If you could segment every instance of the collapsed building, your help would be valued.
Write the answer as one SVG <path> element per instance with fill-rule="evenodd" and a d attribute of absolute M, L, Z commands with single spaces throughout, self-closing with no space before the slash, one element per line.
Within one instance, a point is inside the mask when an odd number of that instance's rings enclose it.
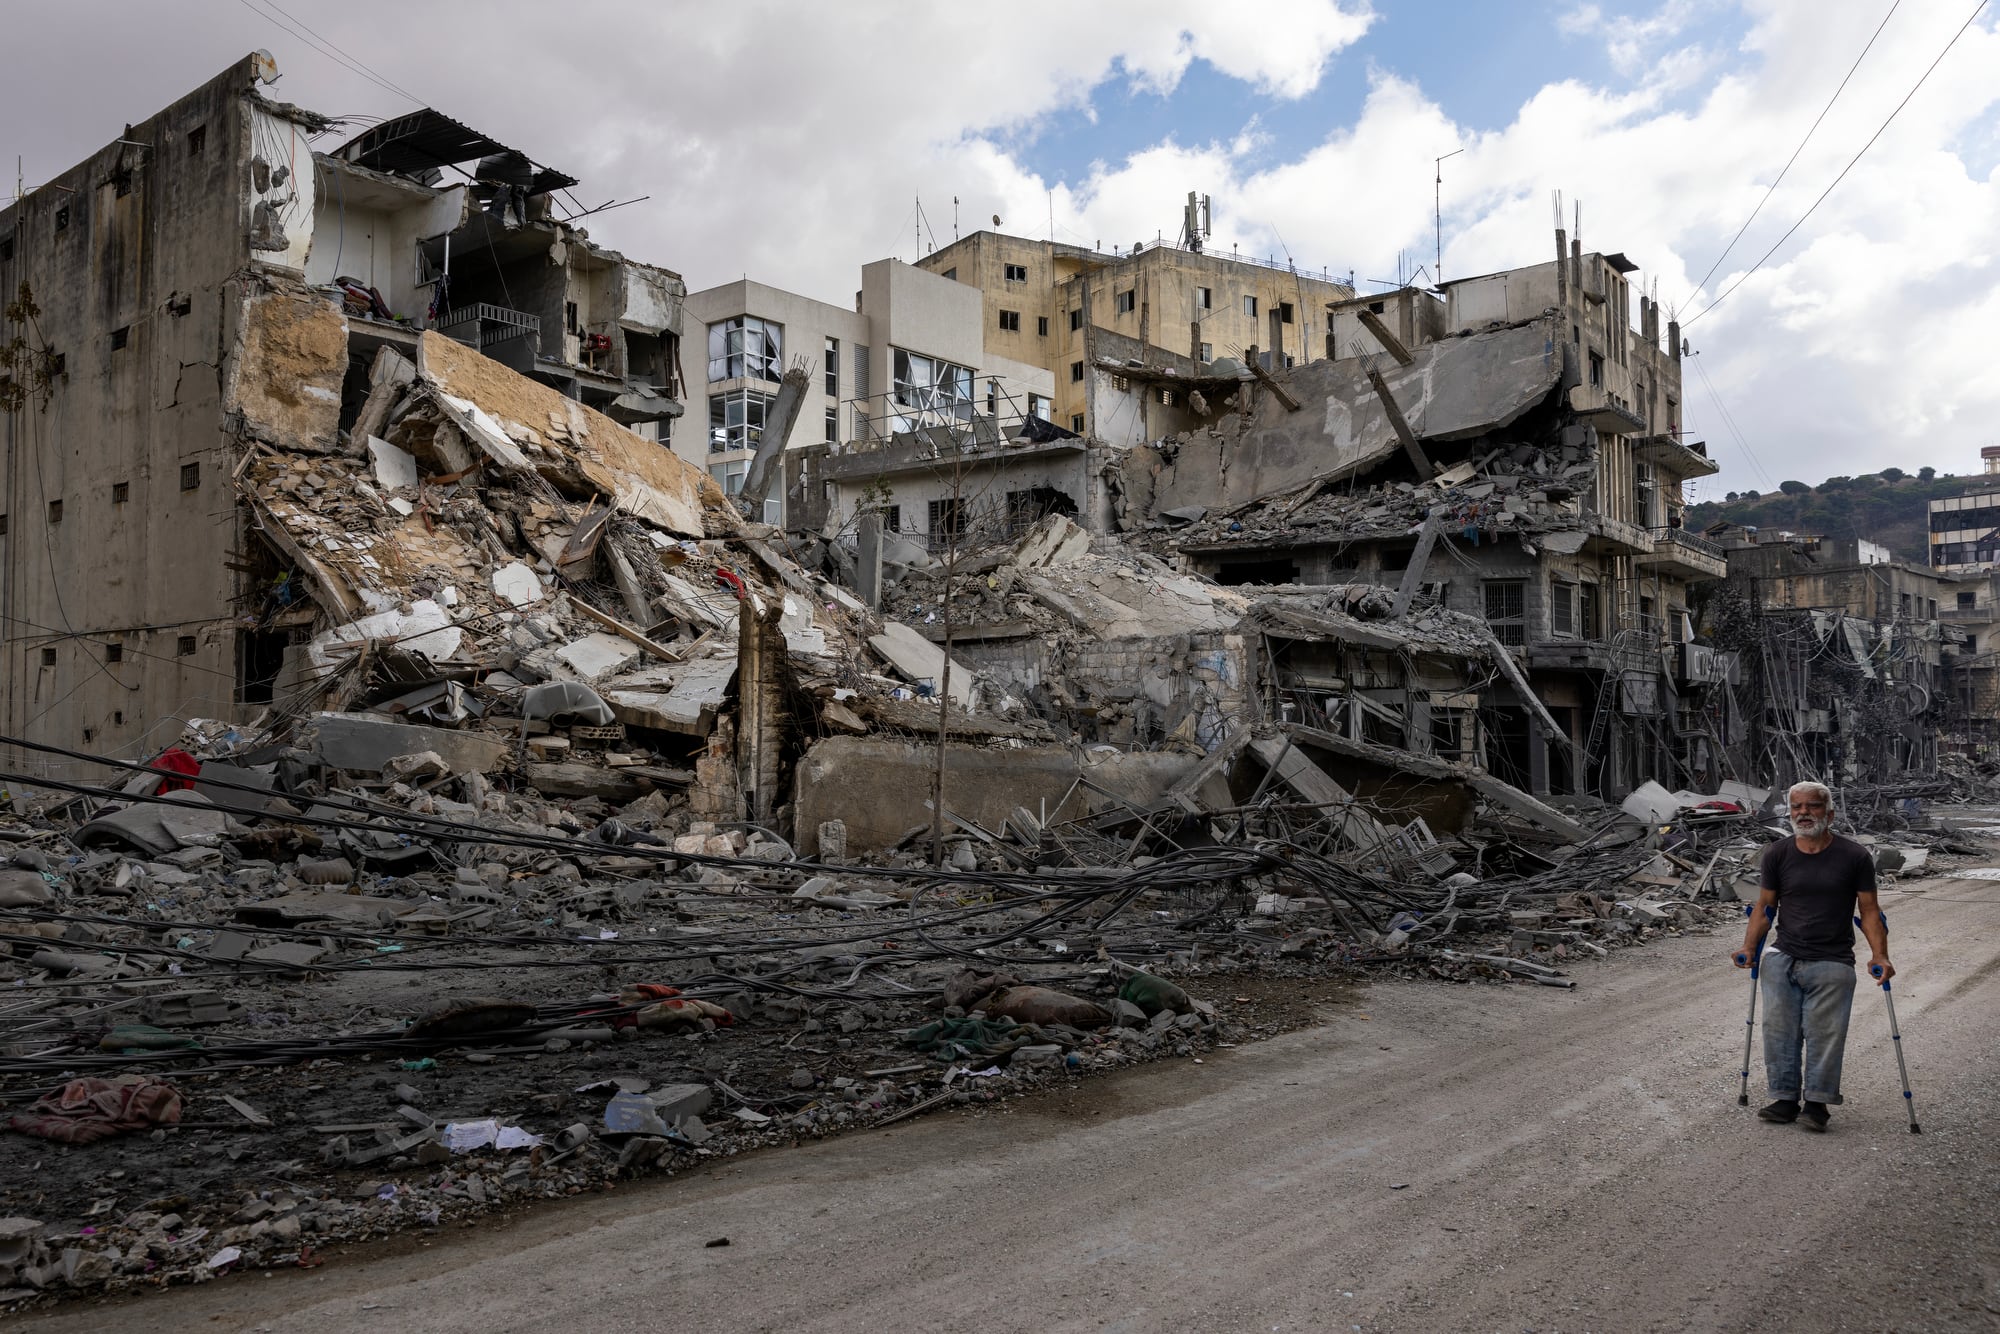
<path fill-rule="evenodd" d="M 123 755 L 161 749 L 190 717 L 247 718 L 275 700 L 278 681 L 303 654 L 314 612 L 289 602 L 296 587 L 237 492 L 250 459 L 263 449 L 316 460 L 367 446 L 353 431 L 383 348 L 408 366 L 421 331 L 431 328 L 650 435 L 679 412 L 680 278 L 603 249 L 559 215 L 559 192 L 575 181 L 430 109 L 377 123 L 330 153 L 313 146 L 335 128 L 327 118 L 265 97 L 259 83 L 276 75 L 267 57 L 251 56 L 0 213 L 0 287 L 9 297 L 4 436 L 6 496 L 0 520 L 0 615 L 5 615 L 5 731 Z"/>

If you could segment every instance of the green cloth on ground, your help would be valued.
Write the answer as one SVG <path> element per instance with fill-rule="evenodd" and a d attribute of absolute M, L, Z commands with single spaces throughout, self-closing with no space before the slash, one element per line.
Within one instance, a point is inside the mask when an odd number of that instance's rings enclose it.
<path fill-rule="evenodd" d="M 967 1017 L 935 1020 L 905 1034 L 904 1042 L 937 1060 L 947 1062 L 964 1059 L 993 1061 L 1009 1056 L 1020 1047 L 1052 1040 L 1036 1026 L 1018 1024 L 1011 1020 Z"/>
<path fill-rule="evenodd" d="M 1164 1010 L 1179 1014 L 1192 1012 L 1192 1002 L 1185 991 L 1169 981 L 1140 971 L 1127 979 L 1119 993 L 1120 998 L 1136 1006 L 1150 1017 Z"/>

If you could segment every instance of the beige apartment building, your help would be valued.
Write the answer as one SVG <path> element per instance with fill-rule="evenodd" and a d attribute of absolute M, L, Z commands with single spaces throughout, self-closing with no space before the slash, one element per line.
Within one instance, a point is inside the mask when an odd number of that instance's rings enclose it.
<path fill-rule="evenodd" d="M 917 267 L 975 289 L 983 299 L 984 346 L 988 355 L 1044 368 L 1054 377 L 1054 421 L 1084 435 L 1114 443 L 1137 444 L 1185 426 L 1173 388 L 1148 381 L 1140 393 L 1104 372 L 1132 361 L 1198 375 L 1202 363 L 1244 356 L 1254 346 L 1262 364 L 1275 370 L 1322 357 L 1321 331 L 1327 304 L 1353 297 L 1351 284 L 1250 259 L 1165 245 L 1143 246 L 1122 254 L 980 230 L 919 260 Z"/>

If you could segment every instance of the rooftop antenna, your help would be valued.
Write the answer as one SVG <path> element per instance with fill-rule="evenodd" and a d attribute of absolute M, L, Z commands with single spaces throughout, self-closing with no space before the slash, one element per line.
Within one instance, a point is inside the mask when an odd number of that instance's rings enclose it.
<path fill-rule="evenodd" d="M 1461 147 L 1434 160 L 1434 226 L 1436 249 L 1436 263 L 1434 272 L 1438 285 L 1442 284 L 1441 200 L 1441 162 L 1466 151 Z"/>
<path fill-rule="evenodd" d="M 1180 239 L 1189 251 L 1197 254 L 1203 252 L 1205 239 L 1212 234 L 1212 217 L 1210 197 L 1190 190 L 1184 209 L 1184 216 Z"/>
<path fill-rule="evenodd" d="M 960 239 L 959 220 L 959 197 L 954 194 L 953 201 L 954 212 L 953 217 L 954 244 Z"/>

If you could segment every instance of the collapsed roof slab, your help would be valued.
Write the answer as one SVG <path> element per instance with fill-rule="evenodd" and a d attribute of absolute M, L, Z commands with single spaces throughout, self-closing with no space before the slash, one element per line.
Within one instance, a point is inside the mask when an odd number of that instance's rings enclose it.
<path fill-rule="evenodd" d="M 1374 469 L 1401 455 L 1403 446 L 1368 376 L 1368 358 L 1313 362 L 1290 372 L 1282 382 L 1302 409 L 1293 413 L 1268 396 L 1260 399 L 1252 417 L 1235 429 L 1200 430 L 1179 438 L 1172 449 L 1133 449 L 1122 460 L 1127 494 L 1147 516 L 1192 504 L 1223 511 L 1299 487 L 1317 478 L 1333 480 Z M 1377 367 L 1416 439 L 1443 442 L 1472 438 L 1503 429 L 1549 398 L 1563 380 L 1564 358 L 1554 319 L 1545 318 L 1432 343 L 1413 351 L 1411 364 Z"/>
<path fill-rule="evenodd" d="M 618 509 L 674 534 L 697 538 L 705 535 L 704 508 L 726 509 L 719 490 L 707 474 L 682 460 L 669 448 L 631 432 L 608 417 L 433 330 L 421 336 L 417 349 L 419 378 L 452 398 L 475 404 L 528 463 L 546 475 L 578 478 L 612 500 Z"/>

